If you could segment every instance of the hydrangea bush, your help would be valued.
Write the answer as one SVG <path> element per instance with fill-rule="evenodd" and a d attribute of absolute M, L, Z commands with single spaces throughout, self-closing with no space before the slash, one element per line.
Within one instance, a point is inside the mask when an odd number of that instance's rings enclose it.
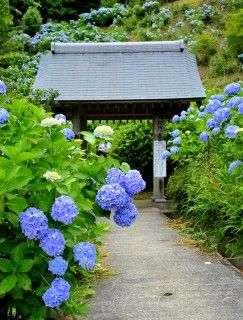
<path fill-rule="evenodd" d="M 231 83 L 225 87 L 224 92 L 209 91 L 204 103 L 199 108 L 195 105 L 179 115 L 173 116 L 167 127 L 169 134 L 167 146 L 168 150 L 163 153 L 161 157 L 171 159 L 176 166 L 176 170 L 170 178 L 167 191 L 169 195 L 177 199 L 181 214 L 195 222 L 198 227 L 203 229 L 205 233 L 204 240 L 209 243 L 223 253 L 234 255 L 242 255 L 242 241 L 243 237 L 241 223 L 242 210 L 243 170 L 243 152 L 242 148 L 243 138 L 243 118 L 241 110 L 241 105 L 243 101 L 242 83 Z M 180 136 L 180 149 L 173 150 L 175 141 Z M 185 118 L 181 119 L 183 114 Z"/>
<path fill-rule="evenodd" d="M 120 177 L 129 177 L 129 173 L 120 171 L 126 167 L 110 157 L 102 158 L 92 153 L 88 154 L 79 146 L 83 142 L 75 137 L 69 122 L 63 114 L 53 115 L 23 99 L 9 98 L 4 90 L 0 95 L 0 198 L 0 237 L 0 319 L 8 319 L 14 313 L 11 319 L 39 319 L 61 318 L 60 314 L 67 315 L 73 319 L 79 314 L 83 315 L 86 309 L 83 299 L 84 294 L 80 288 L 81 279 L 85 279 L 100 260 L 97 248 L 97 239 L 108 225 L 96 222 L 96 216 L 105 216 L 109 218 L 111 209 L 116 209 L 120 226 L 127 226 L 136 220 L 137 212 L 132 204 L 131 193 L 127 193 L 113 173 L 118 171 Z M 136 171 L 137 187 L 133 186 L 132 192 L 139 192 L 144 186 L 141 176 Z M 100 195 L 105 206 L 99 206 L 96 200 Z M 107 189 L 103 193 L 105 182 Z"/>

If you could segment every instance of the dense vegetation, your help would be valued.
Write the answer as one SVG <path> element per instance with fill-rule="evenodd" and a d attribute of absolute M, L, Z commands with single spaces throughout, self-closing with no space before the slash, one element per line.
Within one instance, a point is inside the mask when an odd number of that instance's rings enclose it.
<path fill-rule="evenodd" d="M 99 238 L 107 226 L 96 222 L 96 216 L 110 216 L 110 209 L 115 209 L 114 222 L 123 227 L 128 226 L 136 220 L 138 210 L 131 204 L 133 194 L 146 187 L 138 172 L 110 157 L 103 158 L 94 154 L 98 146 L 107 146 L 113 133 L 111 127 L 101 126 L 92 133 L 83 132 L 84 137 L 90 144 L 87 152 L 80 149 L 80 140 L 75 139 L 70 124 L 62 114 L 52 118 L 50 112 L 57 93 L 50 90 L 33 92 L 31 88 L 41 55 L 50 49 L 51 42 L 99 42 L 167 40 L 183 39 L 187 49 L 196 54 L 204 85 L 207 89 L 207 98 L 201 107 L 194 106 L 174 117 L 167 125 L 168 152 L 162 155 L 176 168 L 169 181 L 167 194 L 176 200 L 177 214 L 189 221 L 190 227 L 202 242 L 229 255 L 242 256 L 242 209 L 242 170 L 243 166 L 242 141 L 242 92 L 240 80 L 243 57 L 243 15 L 242 0 L 198 1 L 194 0 L 172 1 L 152 1 L 146 2 L 138 0 L 123 1 L 107 0 L 82 2 L 75 0 L 0 0 L 0 151 L 0 318 L 38 320 L 50 318 L 61 318 L 66 314 L 74 318 L 76 314 L 82 314 L 86 309 L 83 299 L 89 291 L 88 285 L 79 289 L 100 267 L 100 255 L 96 251 L 100 245 Z M 114 123 L 115 134 L 112 143 L 112 154 L 122 162 L 129 162 L 133 169 L 140 169 L 148 182 L 152 167 L 151 122 Z M 72 216 L 70 220 L 59 210 L 60 206 L 71 208 Z M 217 87 L 222 88 L 230 82 L 235 82 L 227 87 L 223 95 Z M 115 166 L 122 170 L 113 169 L 107 173 L 108 169 Z M 92 132 L 97 126 L 89 123 Z"/>

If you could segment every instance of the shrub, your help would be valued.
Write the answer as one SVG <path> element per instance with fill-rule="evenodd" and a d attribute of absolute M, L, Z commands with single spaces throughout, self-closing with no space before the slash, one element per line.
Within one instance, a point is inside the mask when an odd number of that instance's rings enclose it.
<path fill-rule="evenodd" d="M 10 14 L 9 0 L 0 0 L 0 44 L 1 44 L 7 39 L 9 31 L 9 27 L 12 23 L 12 18 Z"/>
<path fill-rule="evenodd" d="M 147 123 L 146 121 L 140 122 L 138 121 L 134 123 L 123 124 L 117 129 L 115 131 L 114 137 L 112 143 L 112 151 L 114 156 L 118 158 L 122 162 L 126 162 L 130 164 L 131 168 L 135 168 L 139 170 L 149 186 L 151 186 L 152 172 L 152 128 L 151 123 Z"/>
<path fill-rule="evenodd" d="M 35 7 L 30 7 L 23 16 L 22 21 L 22 23 L 23 31 L 32 36 L 39 31 L 42 23 L 42 19 L 40 14 L 37 8 Z"/>
<path fill-rule="evenodd" d="M 218 38 L 208 33 L 202 33 L 204 34 L 197 35 L 195 39 L 196 39 L 196 43 L 192 46 L 192 49 L 196 55 L 199 63 L 204 65 L 208 63 L 212 55 L 213 55 L 217 52 L 218 46 Z"/>
<path fill-rule="evenodd" d="M 229 46 L 231 49 L 234 55 L 242 54 L 243 50 L 243 9 L 238 9 L 240 10 L 236 13 L 229 15 L 227 20 L 226 23 L 226 35 L 228 40 Z"/>
<path fill-rule="evenodd" d="M 210 72 L 212 76 L 222 76 L 226 74 L 232 73 L 238 70 L 239 69 L 239 65 L 238 67 L 236 60 L 232 59 L 226 59 L 223 55 L 217 54 L 210 59 L 209 68 L 210 66 Z"/>

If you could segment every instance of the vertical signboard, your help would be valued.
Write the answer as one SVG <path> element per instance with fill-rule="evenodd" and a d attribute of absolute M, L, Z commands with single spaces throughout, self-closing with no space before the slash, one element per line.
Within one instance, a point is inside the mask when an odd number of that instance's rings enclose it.
<path fill-rule="evenodd" d="M 166 142 L 164 141 L 156 141 L 158 140 L 154 141 L 154 149 L 153 166 L 154 178 L 159 178 L 166 177 L 166 159 L 162 159 L 162 152 L 166 150 Z"/>

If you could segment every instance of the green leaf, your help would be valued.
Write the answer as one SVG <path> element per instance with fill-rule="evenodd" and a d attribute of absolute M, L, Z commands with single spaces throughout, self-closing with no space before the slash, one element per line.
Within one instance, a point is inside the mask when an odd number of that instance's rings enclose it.
<path fill-rule="evenodd" d="M 18 265 L 18 271 L 21 272 L 27 272 L 31 270 L 33 266 L 34 262 L 34 260 L 30 259 L 25 259 L 21 261 L 20 261 Z"/>
<path fill-rule="evenodd" d="M 81 131 L 80 133 L 84 136 L 84 140 L 85 140 L 91 144 L 94 144 L 95 142 L 95 137 L 91 132 L 85 131 Z"/>
<path fill-rule="evenodd" d="M 22 212 L 25 208 L 26 209 L 28 205 L 27 206 L 26 200 L 22 197 L 16 197 L 10 200 L 8 200 L 6 204 L 9 209 L 18 214 Z"/>
<path fill-rule="evenodd" d="M 9 275 L 0 282 L 0 295 L 2 295 L 12 290 L 15 286 L 17 282 L 17 276 L 14 274 L 10 274 L 12 275 Z"/>
<path fill-rule="evenodd" d="M 17 276 L 18 286 L 23 289 L 26 290 L 31 290 L 31 280 L 28 275 L 24 273 L 25 274 L 18 274 Z"/>
<path fill-rule="evenodd" d="M 12 272 L 13 267 L 11 261 L 7 259 L 1 258 L 0 259 L 0 271 L 10 273 L 8 272 Z"/>
<path fill-rule="evenodd" d="M 12 212 L 6 212 L 6 215 L 5 213 L 6 218 L 14 227 L 18 227 L 19 225 L 19 219 L 16 213 Z"/>
<path fill-rule="evenodd" d="M 18 246 L 17 245 L 11 253 L 11 257 L 13 262 L 15 262 L 18 266 L 20 263 L 23 259 L 24 255 L 24 251 L 27 245 L 25 242 L 20 243 Z"/>

